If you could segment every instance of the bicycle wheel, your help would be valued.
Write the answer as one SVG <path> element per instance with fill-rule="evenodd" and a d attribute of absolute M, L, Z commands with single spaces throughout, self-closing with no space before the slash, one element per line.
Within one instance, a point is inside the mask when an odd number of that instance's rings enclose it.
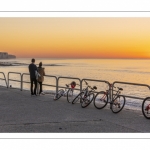
<path fill-rule="evenodd" d="M 123 96 L 119 96 L 121 95 L 118 96 L 112 101 L 111 105 L 111 109 L 113 113 L 119 113 L 123 108 L 125 104 L 125 97 Z"/>
<path fill-rule="evenodd" d="M 73 91 L 74 93 L 73 89 L 69 89 L 67 93 L 67 100 L 70 104 L 72 102 L 75 97 Z"/>
<path fill-rule="evenodd" d="M 145 118 L 150 119 L 150 97 L 148 97 L 144 99 L 142 105 L 142 112 Z"/>
<path fill-rule="evenodd" d="M 94 101 L 94 105 L 97 109 L 101 109 L 105 107 L 107 105 L 108 101 L 108 94 L 106 92 L 102 91 L 98 93 L 97 94 L 95 97 Z"/>
<path fill-rule="evenodd" d="M 61 97 L 63 96 L 64 91 L 65 90 L 61 89 L 55 94 L 53 99 L 56 100 L 57 100 Z"/>
<path fill-rule="evenodd" d="M 82 100 L 81 107 L 84 108 L 86 107 L 93 101 L 94 97 L 94 93 L 91 93 L 85 98 L 86 97 L 82 98 Z"/>
<path fill-rule="evenodd" d="M 72 104 L 74 104 L 78 102 L 80 100 L 81 102 L 84 92 L 79 93 L 74 99 L 73 98 Z"/>

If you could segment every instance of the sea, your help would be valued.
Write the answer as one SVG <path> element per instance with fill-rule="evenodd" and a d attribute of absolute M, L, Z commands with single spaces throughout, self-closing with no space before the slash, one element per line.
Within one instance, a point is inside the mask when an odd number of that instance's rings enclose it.
<path fill-rule="evenodd" d="M 143 99 L 150 96 L 150 91 L 148 87 L 150 84 L 150 59 L 79 59 L 47 58 L 37 58 L 35 63 L 38 67 L 38 63 L 42 62 L 45 69 L 46 76 L 43 83 L 44 84 L 53 85 L 51 86 L 42 86 L 45 93 L 51 92 L 55 93 L 56 89 L 56 79 L 49 76 L 54 76 L 59 77 L 59 87 L 65 87 L 65 84 L 68 84 L 74 81 L 80 84 L 79 80 L 88 79 L 87 81 L 90 86 L 97 86 L 97 92 L 104 91 L 108 89 L 108 85 L 104 81 L 111 83 L 118 82 L 122 83 L 115 83 L 113 86 L 123 88 L 122 95 L 133 97 L 137 98 L 126 98 L 126 102 L 125 107 L 128 109 L 141 110 L 142 100 Z M 7 60 L 1 59 L 0 62 L 9 62 L 13 65 L 9 66 L 0 66 L 0 78 L 4 78 L 3 77 L 2 71 L 5 75 L 7 79 L 9 74 L 9 79 L 20 80 L 20 74 L 15 74 L 18 73 L 29 73 L 28 66 L 31 62 L 31 58 L 18 58 L 16 59 L 11 59 Z M 10 81 L 9 85 L 16 88 L 20 88 L 20 82 Z M 29 90 L 30 86 L 28 82 L 23 84 L 23 89 Z M 25 74 L 23 77 L 23 81 L 30 81 L 29 76 Z M 5 86 L 4 80 L 0 80 L 0 85 Z M 79 90 L 76 90 L 75 94 L 79 94 Z M 83 87 L 87 86 L 83 81 Z M 76 79 L 68 79 L 67 77 L 72 78 Z M 15 73 L 9 73 L 14 71 Z M 91 81 L 95 79 L 97 81 Z M 75 87 L 78 89 L 80 87 Z"/>

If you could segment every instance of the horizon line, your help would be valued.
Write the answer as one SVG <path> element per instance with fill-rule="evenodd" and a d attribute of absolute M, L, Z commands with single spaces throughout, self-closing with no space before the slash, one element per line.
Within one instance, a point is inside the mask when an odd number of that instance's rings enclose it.
<path fill-rule="evenodd" d="M 55 59 L 150 59 L 150 58 L 78 58 L 66 57 L 68 58 L 64 57 L 15 57 L 18 58 L 45 58 L 43 59 L 47 58 L 48 60 L 48 58 Z"/>

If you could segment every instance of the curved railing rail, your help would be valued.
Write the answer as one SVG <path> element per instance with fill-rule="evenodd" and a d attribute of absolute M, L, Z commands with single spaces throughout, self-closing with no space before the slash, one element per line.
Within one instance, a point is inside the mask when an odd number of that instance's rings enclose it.
<path fill-rule="evenodd" d="M 9 81 L 21 82 L 20 83 L 20 91 L 21 89 L 21 83 L 22 85 L 21 80 L 21 73 L 17 72 L 8 72 L 8 88 L 9 86 Z M 9 76 L 11 74 L 16 74 L 20 75 L 20 80 L 18 80 L 10 79 Z"/>
<path fill-rule="evenodd" d="M 4 72 L 0 72 L 0 74 L 3 74 L 4 78 L 0 78 L 0 80 L 5 80 L 6 86 L 8 89 L 8 86 Z M 2 86 L 2 85 L 1 84 L 1 86 Z"/>
<path fill-rule="evenodd" d="M 141 84 L 135 83 L 125 82 L 115 81 L 115 83 L 114 81 L 112 85 L 115 86 L 113 85 L 118 84 L 131 85 L 140 86 L 147 87 L 150 91 L 150 86 L 146 84 Z M 146 98 L 143 98 L 137 97 L 126 95 L 122 95 L 128 98 L 138 99 L 142 100 Z M 112 92 L 111 90 L 113 96 L 113 86 L 112 88 Z"/>
<path fill-rule="evenodd" d="M 56 93 L 58 88 L 57 89 L 57 77 L 56 76 L 46 75 L 45 76 L 45 77 L 54 78 L 56 79 L 55 81 L 56 85 L 46 84 L 41 84 L 45 86 L 56 87 Z"/>
<path fill-rule="evenodd" d="M 23 81 L 23 76 L 25 75 L 29 75 L 27 76 L 31 75 L 27 73 L 23 73 L 21 76 L 21 92 L 23 89 L 23 83 L 31 83 L 27 81 Z"/>

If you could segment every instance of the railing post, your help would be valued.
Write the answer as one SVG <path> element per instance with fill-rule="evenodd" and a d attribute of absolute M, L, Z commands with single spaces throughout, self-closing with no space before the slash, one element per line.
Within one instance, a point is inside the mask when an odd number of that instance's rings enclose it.
<path fill-rule="evenodd" d="M 111 98 L 110 99 L 112 103 L 113 100 L 113 88 L 114 84 L 113 83 L 111 88 L 110 86 L 111 90 Z M 110 105 L 111 107 L 111 104 Z"/>
<path fill-rule="evenodd" d="M 22 76 L 20 72 L 20 81 L 21 79 L 20 89 L 22 92 Z"/>
<path fill-rule="evenodd" d="M 1 80 L 5 80 L 6 87 L 8 88 L 6 76 L 5 76 L 4 72 L 0 72 L 0 74 L 3 74 L 4 79 Z"/>
<path fill-rule="evenodd" d="M 112 101 L 113 93 L 113 88 L 111 88 L 111 84 L 109 84 L 109 92 L 110 90 L 109 94 L 109 98 L 110 102 Z"/>
<path fill-rule="evenodd" d="M 9 87 L 9 71 L 7 77 L 8 89 Z"/>
<path fill-rule="evenodd" d="M 3 73 L 5 80 L 5 82 L 8 89 L 8 87 L 6 79 L 5 74 Z"/>
<path fill-rule="evenodd" d="M 58 93 L 58 82 L 59 78 L 56 77 L 56 93 Z"/>
<path fill-rule="evenodd" d="M 21 76 L 21 92 L 23 89 L 23 73 Z"/>
<path fill-rule="evenodd" d="M 80 80 L 80 93 L 82 90 L 82 80 Z"/>

